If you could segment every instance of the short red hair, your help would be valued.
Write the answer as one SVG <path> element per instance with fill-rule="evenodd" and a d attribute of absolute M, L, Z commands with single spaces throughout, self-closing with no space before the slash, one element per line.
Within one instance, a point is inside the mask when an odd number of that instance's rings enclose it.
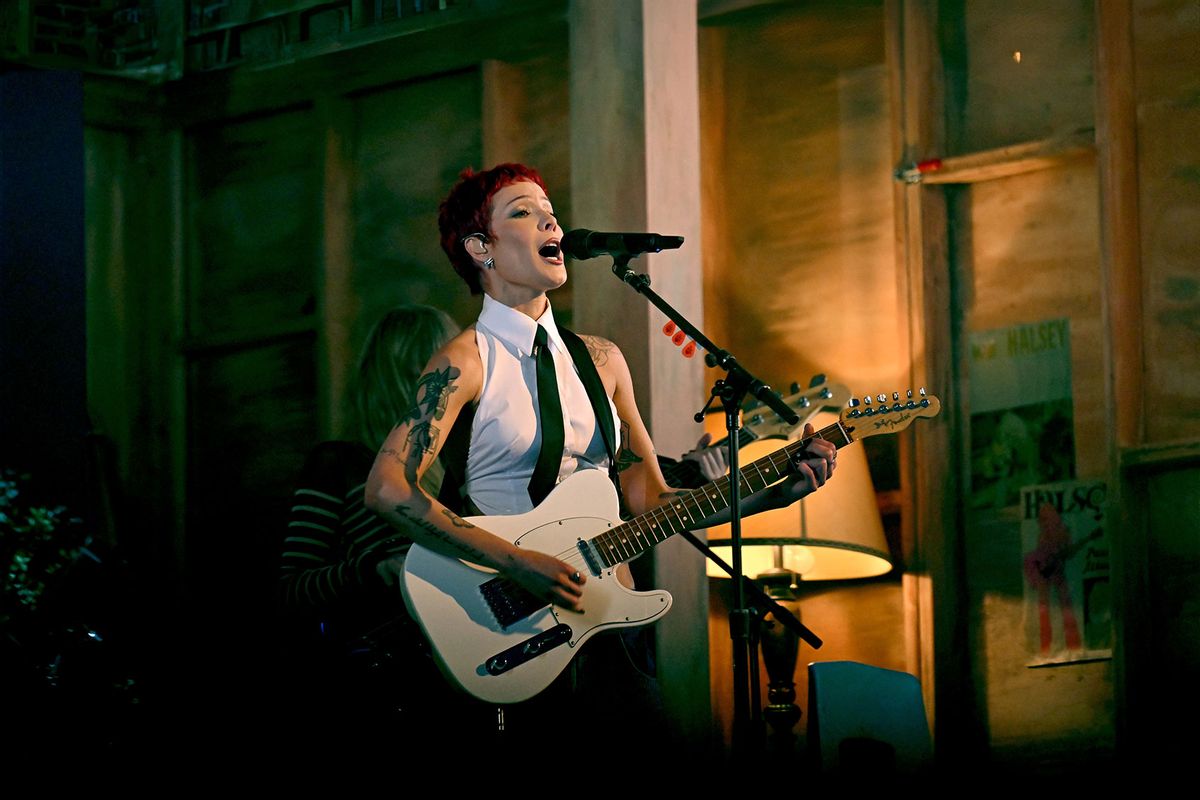
<path fill-rule="evenodd" d="M 546 191 L 545 183 L 537 170 L 519 163 L 503 163 L 480 173 L 468 168 L 461 173 L 457 182 L 440 206 L 438 220 L 441 244 L 455 270 L 471 289 L 472 294 L 478 294 L 482 291 L 476 262 L 466 250 L 463 241 L 469 235 L 480 233 L 491 239 L 491 200 L 498 191 L 508 185 L 523 181 L 533 182 Z"/>

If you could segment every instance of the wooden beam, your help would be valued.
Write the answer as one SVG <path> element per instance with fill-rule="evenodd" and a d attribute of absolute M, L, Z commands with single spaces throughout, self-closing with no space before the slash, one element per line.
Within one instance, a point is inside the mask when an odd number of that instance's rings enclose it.
<path fill-rule="evenodd" d="M 1133 764 L 1151 754 L 1150 735 L 1157 727 L 1153 712 L 1137 687 L 1153 680 L 1153 623 L 1149 608 L 1150 586 L 1145 487 L 1121 468 L 1140 464 L 1147 452 L 1135 450 L 1143 441 L 1143 311 L 1140 242 L 1136 94 L 1133 45 L 1133 12 L 1130 0 L 1096 0 L 1096 132 L 1100 190 L 1101 283 L 1107 363 L 1111 371 L 1106 380 L 1106 409 L 1110 427 L 1109 469 L 1115 603 L 1116 646 L 1114 651 L 1117 746 L 1119 755 Z"/>
<path fill-rule="evenodd" d="M 655 290 L 698 325 L 702 325 L 699 117 L 696 0 L 575 0 L 570 5 L 570 91 L 572 213 L 580 226 L 601 230 L 657 231 L 686 237 L 684 249 L 638 258 L 634 266 L 652 276 Z M 611 338 L 622 350 L 631 368 L 641 413 L 662 453 L 678 454 L 691 447 L 697 435 L 687 412 L 702 399 L 701 364 L 680 358 L 678 349 L 655 330 L 662 326 L 663 315 L 613 276 L 602 260 L 573 270 L 575 320 L 578 330 Z M 656 549 L 656 580 L 676 597 L 673 611 L 658 625 L 660 678 L 668 715 L 688 749 L 707 746 L 712 731 L 709 698 L 707 627 L 707 583 L 701 557 L 683 541 L 671 541 Z"/>
<path fill-rule="evenodd" d="M 1056 167 L 1073 161 L 1092 158 L 1095 153 L 1095 132 L 1089 128 L 1063 136 L 1012 145 L 985 151 L 940 159 L 927 171 L 914 170 L 913 181 L 927 184 L 967 184 L 996 179 Z M 906 170 L 905 177 L 911 172 Z"/>
<path fill-rule="evenodd" d="M 940 760 L 955 761 L 979 748 L 978 716 L 971 689 L 965 588 L 961 552 L 962 524 L 958 514 L 961 410 L 950 402 L 936 424 L 915 428 L 901 437 L 901 489 L 908 501 L 902 513 L 902 534 L 908 571 L 904 581 L 907 646 L 911 670 L 921 678 Z M 899 296 L 906 305 L 907 329 L 901 333 L 909 349 L 911 384 L 928 387 L 934 394 L 951 391 L 955 385 L 955 325 L 949 257 L 949 213 L 943 188 L 898 183 L 896 191 Z M 934 0 L 891 0 L 887 5 L 888 60 L 893 77 L 893 148 L 897 163 L 919 163 L 945 151 L 944 111 L 947 96 L 939 42 L 938 3 Z"/>
<path fill-rule="evenodd" d="M 318 427 L 323 437 L 357 439 L 357 434 L 348 430 L 344 400 L 355 356 L 351 348 L 351 329 L 359 310 L 353 275 L 353 241 L 355 224 L 352 193 L 353 167 L 350 154 L 351 143 L 349 103 L 339 98 L 329 98 L 317 104 L 317 113 L 324 126 L 323 215 L 323 263 L 315 265 L 314 285 L 318 287 L 317 312 L 320 329 L 317 346 L 317 384 L 319 395 Z"/>
<path fill-rule="evenodd" d="M 1195 467 L 1200 460 L 1200 442 L 1190 440 L 1122 449 L 1120 453 L 1120 469 L 1125 473 L 1132 471 L 1148 471 L 1168 468 L 1179 469 Z"/>

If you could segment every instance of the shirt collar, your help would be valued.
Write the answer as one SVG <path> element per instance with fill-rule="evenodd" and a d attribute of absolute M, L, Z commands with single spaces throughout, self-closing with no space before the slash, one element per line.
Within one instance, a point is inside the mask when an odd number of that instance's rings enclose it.
<path fill-rule="evenodd" d="M 547 336 L 553 350 L 566 353 L 566 348 L 556 325 L 551 305 L 548 301 L 546 310 L 536 322 L 525 314 L 503 304 L 485 293 L 483 299 L 483 306 L 477 321 L 523 356 L 531 355 L 537 325 L 546 329 Z"/>

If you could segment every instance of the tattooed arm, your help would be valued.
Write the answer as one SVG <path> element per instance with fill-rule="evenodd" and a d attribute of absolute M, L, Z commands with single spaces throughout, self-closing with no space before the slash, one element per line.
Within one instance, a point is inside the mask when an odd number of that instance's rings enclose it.
<path fill-rule="evenodd" d="M 518 548 L 509 542 L 457 516 L 420 487 L 419 480 L 438 455 L 448 433 L 465 405 L 478 401 L 482 383 L 482 368 L 471 327 L 434 355 L 417 385 L 415 404 L 388 437 L 377 456 L 366 485 L 365 505 L 419 544 L 447 555 L 494 568 L 543 599 L 570 608 L 578 608 L 585 579 L 571 580 L 574 569 L 553 556 Z"/>

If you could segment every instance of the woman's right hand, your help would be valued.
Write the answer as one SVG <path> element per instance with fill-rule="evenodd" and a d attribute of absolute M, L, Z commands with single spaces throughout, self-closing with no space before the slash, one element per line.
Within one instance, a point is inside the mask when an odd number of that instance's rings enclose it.
<path fill-rule="evenodd" d="M 541 552 L 524 550 L 518 550 L 509 557 L 509 565 L 502 570 L 503 574 L 539 598 L 574 611 L 582 611 L 583 586 L 586 582 L 586 576 L 562 560 Z"/>

